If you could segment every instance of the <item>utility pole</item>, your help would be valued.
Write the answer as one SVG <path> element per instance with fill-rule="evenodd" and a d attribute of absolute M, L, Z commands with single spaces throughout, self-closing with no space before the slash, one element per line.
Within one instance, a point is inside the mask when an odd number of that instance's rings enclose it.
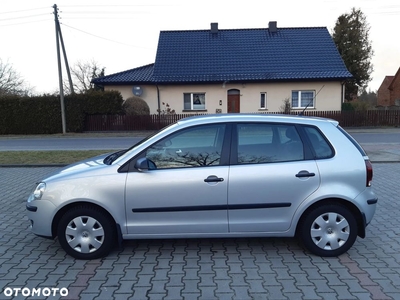
<path fill-rule="evenodd" d="M 55 22 L 56 38 L 57 57 L 58 67 L 59 82 L 60 98 L 61 109 L 62 125 L 62 133 L 66 135 L 66 121 L 65 114 L 64 95 L 62 77 L 61 60 L 60 56 L 59 35 L 59 30 L 58 11 L 57 6 L 55 3 L 53 7 L 54 9 Z"/>
<path fill-rule="evenodd" d="M 74 94 L 74 90 L 72 80 L 69 66 L 67 57 L 65 48 L 64 43 L 60 26 L 58 24 L 59 28 L 58 26 L 59 31 L 59 35 L 63 52 L 65 66 L 66 68 L 68 79 L 70 87 L 70 90 L 71 94 Z"/>
<path fill-rule="evenodd" d="M 60 24 L 58 18 L 58 9 L 56 4 L 53 5 L 54 11 L 55 21 L 56 41 L 57 55 L 58 69 L 59 79 L 60 101 L 61 106 L 62 128 L 63 134 L 67 133 L 66 132 L 66 119 L 65 114 L 64 93 L 62 75 L 61 59 L 60 48 L 60 39 L 63 52 L 65 64 L 68 76 L 70 87 L 71 93 L 74 93 L 72 81 L 69 67 L 65 49 L 61 31 Z"/>

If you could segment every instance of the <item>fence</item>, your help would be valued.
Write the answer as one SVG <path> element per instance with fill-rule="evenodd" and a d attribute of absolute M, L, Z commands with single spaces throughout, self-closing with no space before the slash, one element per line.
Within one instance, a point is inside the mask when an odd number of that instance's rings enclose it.
<path fill-rule="evenodd" d="M 85 127 L 84 131 L 123 131 L 146 130 L 155 130 L 159 129 L 186 117 L 193 116 L 192 114 L 174 114 L 172 115 L 155 115 L 137 116 L 115 115 L 88 115 L 85 120 Z M 400 126 L 400 110 L 387 110 L 383 111 L 377 110 L 370 110 L 368 111 L 308 111 L 304 112 L 304 116 L 309 116 L 329 118 L 339 121 L 342 127 L 365 127 L 388 126 Z M 298 112 L 292 112 L 293 116 Z M 273 115 L 278 113 L 269 113 Z"/>

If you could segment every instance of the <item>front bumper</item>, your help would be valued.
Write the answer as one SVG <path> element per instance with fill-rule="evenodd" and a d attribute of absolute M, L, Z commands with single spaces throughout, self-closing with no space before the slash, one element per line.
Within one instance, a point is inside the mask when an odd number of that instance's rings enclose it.
<path fill-rule="evenodd" d="M 44 200 L 38 200 L 27 203 L 26 207 L 27 211 L 27 216 L 31 224 L 31 231 L 35 234 L 39 236 L 46 237 L 53 237 L 52 230 L 52 221 L 55 214 L 56 207 L 52 202 Z"/>

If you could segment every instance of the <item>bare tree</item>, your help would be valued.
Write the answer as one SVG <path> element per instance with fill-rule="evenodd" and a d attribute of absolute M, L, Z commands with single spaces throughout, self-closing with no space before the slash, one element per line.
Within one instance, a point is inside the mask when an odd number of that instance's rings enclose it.
<path fill-rule="evenodd" d="M 18 72 L 14 68 L 12 64 L 7 61 L 5 63 L 0 57 L 0 95 L 27 95 L 31 93 L 31 88 L 28 88 L 24 80 Z"/>
<path fill-rule="evenodd" d="M 93 61 L 86 62 L 78 61 L 71 69 L 71 74 L 73 85 L 74 91 L 77 93 L 85 93 L 91 90 L 97 90 L 97 88 L 91 81 L 96 78 L 104 76 L 105 67 L 100 67 L 96 61 L 92 60 Z M 67 94 L 71 92 L 67 81 L 64 81 L 64 88 Z"/>

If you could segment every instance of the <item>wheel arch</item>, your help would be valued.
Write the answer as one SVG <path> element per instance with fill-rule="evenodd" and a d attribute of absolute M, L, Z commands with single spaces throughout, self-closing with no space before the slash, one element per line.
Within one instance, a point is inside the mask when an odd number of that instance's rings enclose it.
<path fill-rule="evenodd" d="M 99 205 L 96 204 L 83 201 L 80 201 L 76 202 L 70 203 L 61 208 L 56 214 L 53 219 L 52 224 L 52 236 L 54 239 L 57 235 L 57 229 L 62 216 L 69 210 L 75 207 L 80 206 L 92 207 L 93 208 L 101 211 L 105 214 L 112 220 L 115 225 L 117 233 L 118 239 L 118 243 L 121 244 L 122 240 L 122 234 L 120 224 L 116 222 L 114 217 L 105 209 Z"/>
<path fill-rule="evenodd" d="M 343 206 L 350 210 L 355 217 L 357 224 L 358 231 L 357 234 L 359 237 L 364 238 L 366 234 L 365 230 L 366 224 L 365 216 L 361 212 L 356 205 L 344 199 L 338 198 L 328 198 L 326 199 L 322 199 L 316 202 L 311 205 L 303 212 L 298 221 L 296 225 L 296 234 L 298 237 L 298 232 L 300 228 L 300 225 L 307 214 L 314 209 L 323 205 L 334 204 L 338 204 Z"/>

